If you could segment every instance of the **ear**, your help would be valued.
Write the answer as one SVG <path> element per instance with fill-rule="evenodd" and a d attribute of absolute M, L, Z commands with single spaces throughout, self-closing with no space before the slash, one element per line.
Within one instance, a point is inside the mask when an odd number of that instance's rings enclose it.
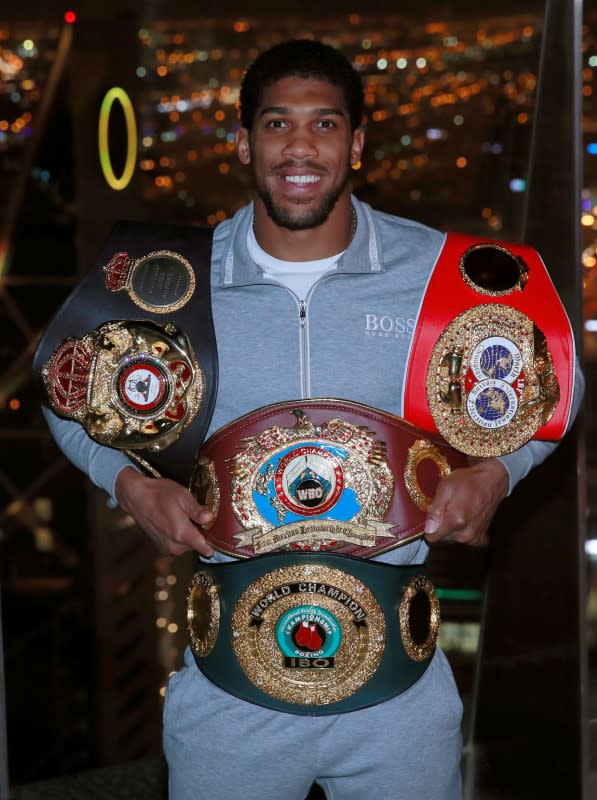
<path fill-rule="evenodd" d="M 235 141 L 236 153 L 239 160 L 243 165 L 248 165 L 251 160 L 251 153 L 249 131 L 245 128 L 239 128 L 235 135 Z"/>
<path fill-rule="evenodd" d="M 364 146 L 364 132 L 362 128 L 358 128 L 353 132 L 351 149 L 350 162 L 351 164 L 355 164 L 361 160 L 361 158 Z"/>

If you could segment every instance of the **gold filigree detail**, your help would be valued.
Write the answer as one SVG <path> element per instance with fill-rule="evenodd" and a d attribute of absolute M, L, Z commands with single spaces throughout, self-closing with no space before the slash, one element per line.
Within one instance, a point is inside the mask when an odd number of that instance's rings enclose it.
<path fill-rule="evenodd" d="M 419 509 L 427 511 L 433 499 L 425 495 L 420 485 L 417 474 L 417 468 L 423 461 L 430 460 L 439 468 L 442 478 L 450 474 L 451 468 L 447 460 L 433 444 L 427 440 L 418 440 L 409 448 L 404 471 L 405 486 L 412 500 Z"/>
<path fill-rule="evenodd" d="M 185 334 L 169 324 L 163 326 L 147 321 L 116 321 L 105 323 L 84 337 L 68 339 L 59 346 L 42 369 L 42 377 L 51 406 L 58 413 L 80 422 L 95 441 L 120 449 L 161 451 L 173 443 L 196 416 L 205 395 L 205 378 Z M 120 380 L 126 369 L 138 364 L 143 368 L 153 369 L 162 383 L 161 392 L 163 396 L 153 409 L 149 406 L 138 410 L 121 395 Z M 88 362 L 74 377 L 72 393 L 76 394 L 77 404 L 70 410 L 68 400 L 70 390 L 69 377 L 63 366 L 66 354 L 72 353 L 71 362 L 79 350 L 90 354 Z M 84 401 L 79 399 L 82 383 L 86 383 Z"/>
<path fill-rule="evenodd" d="M 428 577 L 421 575 L 412 579 L 406 589 L 399 608 L 400 631 L 403 644 L 406 652 L 413 661 L 424 661 L 432 655 L 438 637 L 440 625 L 440 611 L 439 602 L 432 582 Z M 414 641 L 411 628 L 411 607 L 414 599 L 421 591 L 425 594 L 429 602 L 429 613 L 428 634 L 424 642 L 420 643 Z"/>
<path fill-rule="evenodd" d="M 251 682 L 267 695 L 289 703 L 325 705 L 348 698 L 362 688 L 377 670 L 385 649 L 386 629 L 384 615 L 373 593 L 357 578 L 340 570 L 318 565 L 308 564 L 274 570 L 251 584 L 239 598 L 232 616 L 234 650 L 241 667 Z M 276 637 L 278 623 L 285 613 L 292 609 L 310 605 L 330 613 L 338 620 L 341 630 L 341 640 L 334 657 L 334 666 L 329 669 L 291 669 L 285 666 L 283 654 Z"/>
<path fill-rule="evenodd" d="M 189 261 L 180 254 L 169 250 L 153 251 L 134 261 L 130 270 L 128 279 L 124 289 L 128 292 L 131 299 L 135 304 L 144 310 L 158 314 L 174 313 L 184 307 L 189 301 L 194 293 L 196 281 L 193 268 Z M 184 268 L 188 278 L 188 286 L 185 292 L 175 302 L 165 305 L 155 305 L 147 302 L 136 293 L 133 287 L 135 274 L 151 260 L 156 258 L 166 258 L 175 260 Z"/>
<path fill-rule="evenodd" d="M 200 505 L 206 506 L 210 510 L 215 520 L 219 512 L 221 496 L 221 491 L 214 462 L 210 459 L 204 456 L 200 456 L 196 458 L 191 477 L 189 489 L 195 497 Z"/>
<path fill-rule="evenodd" d="M 153 477 L 158 479 L 163 477 L 159 471 L 154 468 L 148 461 L 140 456 L 137 452 L 125 449 L 123 452 L 132 460 L 139 464 L 145 471 Z"/>
<path fill-rule="evenodd" d="M 382 523 L 391 502 L 394 488 L 394 479 L 386 459 L 385 445 L 375 439 L 374 434 L 365 427 L 357 426 L 340 419 L 333 419 L 316 426 L 301 409 L 297 408 L 294 413 L 298 421 L 291 429 L 277 425 L 245 440 L 243 448 L 230 462 L 232 477 L 230 491 L 233 512 L 247 535 L 240 534 L 236 537 L 244 544 L 255 542 L 255 552 L 265 553 L 275 549 L 296 549 L 302 541 L 307 542 L 310 550 L 331 549 L 342 546 L 344 540 L 333 539 L 325 535 L 323 523 L 337 522 L 335 532 L 358 535 L 361 543 L 366 528 L 368 545 L 372 546 L 377 535 L 390 536 L 389 530 L 395 523 Z M 344 521 L 344 528 L 340 521 L 316 519 L 284 525 L 283 521 L 288 510 L 277 496 L 268 493 L 268 486 L 273 474 L 271 463 L 262 471 L 264 465 L 290 447 L 312 446 L 322 448 L 341 448 L 346 454 L 346 458 L 341 460 L 332 456 L 330 452 L 324 453 L 332 468 L 340 463 L 345 487 L 354 490 L 360 509 L 352 519 Z M 253 491 L 266 496 L 278 516 L 278 526 L 274 525 L 260 514 L 253 497 Z M 297 535 L 299 524 L 306 535 L 303 539 Z M 278 535 L 267 536 L 275 527 L 279 528 Z"/>
<path fill-rule="evenodd" d="M 196 656 L 207 656 L 216 644 L 220 622 L 220 599 L 217 589 L 210 575 L 200 571 L 195 573 L 189 588 L 187 596 L 187 630 L 191 648 Z"/>
<path fill-rule="evenodd" d="M 426 391 L 430 412 L 441 435 L 456 449 L 469 455 L 483 457 L 504 455 L 517 449 L 531 439 L 539 428 L 552 417 L 560 397 L 559 385 L 545 336 L 526 315 L 509 306 L 498 304 L 485 304 L 468 309 L 451 322 L 439 337 L 432 351 L 426 378 Z M 485 344 L 497 340 L 506 343 L 509 354 L 502 364 L 498 362 L 493 369 L 507 372 L 509 368 L 508 358 L 517 365 L 508 380 L 501 380 L 489 371 L 484 375 L 474 375 L 475 361 Z M 484 392 L 487 405 L 495 416 L 486 419 L 476 412 L 474 391 Z"/>

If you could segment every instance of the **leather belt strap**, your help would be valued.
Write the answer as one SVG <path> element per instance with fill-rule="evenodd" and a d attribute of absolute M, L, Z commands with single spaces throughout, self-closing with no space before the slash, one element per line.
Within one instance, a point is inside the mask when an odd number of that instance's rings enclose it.
<path fill-rule="evenodd" d="M 212 416 L 216 393 L 218 372 L 217 353 L 211 307 L 210 275 L 212 230 L 170 225 L 149 225 L 137 222 L 118 222 L 111 231 L 93 267 L 69 296 L 46 329 L 36 350 L 33 367 L 38 376 L 59 344 L 70 337 L 82 337 L 109 320 L 138 320 L 161 324 L 171 323 L 183 331 L 190 340 L 197 361 L 205 377 L 205 391 L 200 408 L 179 439 L 161 452 L 141 451 L 142 458 L 161 474 L 184 483 L 188 482 L 198 442 L 203 441 Z M 133 280 L 126 291 L 126 270 L 133 264 L 157 253 L 156 267 L 148 270 L 137 283 Z M 187 296 L 178 296 L 174 285 L 187 282 Z"/>
<path fill-rule="evenodd" d="M 347 557 L 319 554 L 274 554 L 243 561 L 220 564 L 201 563 L 189 589 L 187 614 L 190 643 L 198 667 L 213 683 L 236 697 L 267 708 L 300 715 L 323 715 L 344 713 L 381 703 L 404 691 L 421 677 L 432 659 L 439 628 L 439 605 L 431 582 L 423 565 L 397 566 Z"/>

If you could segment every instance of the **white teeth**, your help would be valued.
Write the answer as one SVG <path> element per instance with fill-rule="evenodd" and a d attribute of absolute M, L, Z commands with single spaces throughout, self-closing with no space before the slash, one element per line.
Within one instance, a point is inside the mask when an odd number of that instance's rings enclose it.
<path fill-rule="evenodd" d="M 296 184 L 305 184 L 319 182 L 320 180 L 320 176 L 312 175 L 293 175 L 291 176 L 285 176 L 283 180 Z"/>

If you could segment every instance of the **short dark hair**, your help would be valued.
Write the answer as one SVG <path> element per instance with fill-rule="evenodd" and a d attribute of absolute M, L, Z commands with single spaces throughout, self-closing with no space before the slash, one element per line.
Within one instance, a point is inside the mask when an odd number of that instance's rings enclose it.
<path fill-rule="evenodd" d="M 314 78 L 326 81 L 342 89 L 349 112 L 351 129 L 356 130 L 362 123 L 364 102 L 361 78 L 348 59 L 336 49 L 324 43 L 307 39 L 298 39 L 282 42 L 263 52 L 248 68 L 243 79 L 240 92 L 240 109 L 241 123 L 246 129 L 251 130 L 264 88 L 286 77 Z"/>

